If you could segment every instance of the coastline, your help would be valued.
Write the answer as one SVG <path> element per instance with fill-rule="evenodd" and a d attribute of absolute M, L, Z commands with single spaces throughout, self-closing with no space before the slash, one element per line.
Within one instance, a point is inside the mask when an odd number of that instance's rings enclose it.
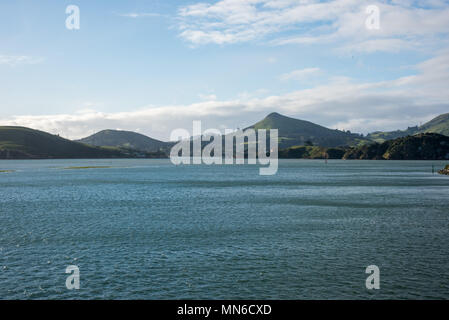
<path fill-rule="evenodd" d="M 447 165 L 446 165 L 444 169 L 439 170 L 438 173 L 444 175 L 449 175 L 449 164 Z"/>

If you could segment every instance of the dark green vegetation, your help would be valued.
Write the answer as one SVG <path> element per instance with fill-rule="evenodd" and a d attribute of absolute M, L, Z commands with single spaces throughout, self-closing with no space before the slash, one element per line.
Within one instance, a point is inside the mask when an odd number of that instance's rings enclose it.
<path fill-rule="evenodd" d="M 279 158 L 308 159 L 341 159 L 347 150 L 346 148 L 338 147 L 334 148 L 330 148 L 315 146 L 295 146 L 288 148 L 279 150 Z"/>
<path fill-rule="evenodd" d="M 143 154 L 139 151 L 122 149 L 109 147 L 96 147 L 77 142 L 71 141 L 58 136 L 41 131 L 22 127 L 4 126 L 0 128 L 0 159 L 23 159 L 80 158 L 116 158 L 139 157 L 152 156 L 147 154 Z"/>
<path fill-rule="evenodd" d="M 135 132 L 116 130 L 104 130 L 77 141 L 94 146 L 104 146 L 121 148 L 138 150 L 146 152 L 152 152 L 167 151 L 173 144 L 157 140 Z"/>
<path fill-rule="evenodd" d="M 420 127 L 410 128 L 404 131 L 398 131 L 387 133 L 380 132 L 371 134 L 365 138 L 359 135 L 341 131 L 329 129 L 306 121 L 289 118 L 273 112 L 263 120 L 251 127 L 257 129 L 264 129 L 279 128 L 279 158 L 330 159 L 357 159 L 400 160 L 426 160 L 449 159 L 449 132 L 449 114 L 444 114 L 437 117 Z M 385 141 L 385 136 L 392 140 Z"/>
<path fill-rule="evenodd" d="M 344 159 L 353 159 L 392 160 L 442 160 L 449 159 L 449 137 L 434 133 L 422 133 L 413 136 L 409 136 L 386 141 L 382 143 L 375 143 L 354 148 L 350 148 L 343 156 Z"/>
<path fill-rule="evenodd" d="M 284 116 L 277 113 L 271 113 L 266 118 L 250 127 L 256 129 L 279 129 L 279 148 L 282 149 L 294 146 L 305 145 L 316 145 L 324 147 L 354 146 L 370 142 L 370 141 L 358 134 L 337 130 L 330 129 L 313 123 L 308 121 L 300 120 Z"/>
<path fill-rule="evenodd" d="M 399 130 L 388 132 L 374 132 L 368 135 L 367 134 L 367 138 L 380 143 L 389 140 L 410 135 L 414 135 L 420 133 L 436 133 L 444 135 L 449 136 L 449 112 L 438 116 L 421 126 L 410 127 L 405 130 Z"/>
<path fill-rule="evenodd" d="M 314 146 L 296 146 L 280 150 L 279 153 L 279 158 L 325 159 L 350 159 L 373 160 L 442 160 L 449 159 L 449 137 L 443 135 L 431 133 L 426 133 L 394 139 L 386 141 L 382 143 L 373 143 L 355 147 L 346 147 L 330 148 Z"/>
<path fill-rule="evenodd" d="M 444 169 L 438 171 L 440 174 L 449 175 L 449 165 L 446 165 Z"/>

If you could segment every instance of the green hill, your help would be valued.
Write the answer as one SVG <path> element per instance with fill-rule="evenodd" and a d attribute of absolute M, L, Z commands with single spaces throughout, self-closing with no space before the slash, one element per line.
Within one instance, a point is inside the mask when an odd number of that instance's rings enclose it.
<path fill-rule="evenodd" d="M 421 126 L 410 127 L 405 130 L 398 130 L 394 131 L 386 132 L 377 131 L 367 135 L 367 138 L 380 143 L 389 140 L 416 134 L 421 133 L 436 133 L 444 135 L 449 136 L 449 113 L 439 115 L 439 116 L 433 119 Z"/>
<path fill-rule="evenodd" d="M 449 136 L 449 113 L 444 114 L 440 115 L 439 116 L 431 120 L 420 127 L 419 126 L 419 131 L 424 133 L 425 132 L 442 134 L 443 135 Z"/>
<path fill-rule="evenodd" d="M 95 146 L 102 146 L 123 148 L 139 150 L 147 152 L 151 152 L 164 151 L 169 149 L 172 144 L 154 139 L 144 135 L 134 132 L 129 131 L 113 130 L 104 130 L 77 141 L 90 145 Z"/>
<path fill-rule="evenodd" d="M 292 118 L 284 116 L 278 113 L 271 113 L 264 119 L 258 122 L 249 128 L 260 129 L 279 129 L 279 148 L 288 148 L 288 147 L 311 144 L 326 147 L 348 146 L 364 144 L 370 142 L 370 141 L 357 134 L 343 131 L 330 129 L 307 121 Z"/>
<path fill-rule="evenodd" d="M 344 159 L 360 159 L 383 160 L 445 160 L 449 159 L 449 137 L 447 136 L 434 133 L 421 133 L 416 135 L 398 138 L 393 140 L 389 140 L 382 143 L 375 143 L 354 148 L 349 149 L 343 156 Z"/>
<path fill-rule="evenodd" d="M 35 159 L 58 158 L 121 158 L 130 156 L 120 150 L 111 148 L 102 148 L 89 146 L 81 143 L 75 142 L 41 131 L 23 127 L 5 126 L 0 126 L 0 159 Z"/>

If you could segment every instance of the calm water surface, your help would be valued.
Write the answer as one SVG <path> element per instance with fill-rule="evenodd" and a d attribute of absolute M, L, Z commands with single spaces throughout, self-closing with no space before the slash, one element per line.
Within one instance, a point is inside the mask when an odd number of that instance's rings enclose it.
<path fill-rule="evenodd" d="M 283 160 L 276 176 L 258 176 L 258 166 L 174 166 L 167 160 L 80 160 L 0 161 L 0 170 L 13 170 L 7 173 L 0 173 L 0 299 L 171 299 L 175 298 L 198 299 L 278 299 L 421 298 L 449 298 L 449 177 L 431 174 L 432 163 L 437 168 L 443 167 L 444 162 L 412 161 L 335 161 Z M 381 290 L 370 291 L 365 288 L 365 267 L 372 264 L 379 266 L 381 275 Z M 80 269 L 81 289 L 69 291 L 65 286 L 65 267 L 76 264 Z M 65 169 L 72 166 L 111 166 L 111 168 Z"/>

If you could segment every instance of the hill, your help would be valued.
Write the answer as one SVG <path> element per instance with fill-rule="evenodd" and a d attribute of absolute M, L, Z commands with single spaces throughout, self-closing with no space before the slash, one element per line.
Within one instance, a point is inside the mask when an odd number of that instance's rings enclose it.
<path fill-rule="evenodd" d="M 444 160 L 449 159 L 449 137 L 434 133 L 421 133 L 416 135 L 398 138 L 393 140 L 389 140 L 382 143 L 375 143 L 354 148 L 351 148 L 344 154 L 343 159 L 360 159 L 383 160 Z"/>
<path fill-rule="evenodd" d="M 164 151 L 168 150 L 172 144 L 151 138 L 147 136 L 134 132 L 129 131 L 113 130 L 104 130 L 82 139 L 76 141 L 90 145 L 95 146 L 102 146 L 123 148 L 139 150 L 147 152 L 151 152 Z"/>
<path fill-rule="evenodd" d="M 383 132 L 379 131 L 371 133 L 366 137 L 380 143 L 389 140 L 416 134 L 421 133 L 437 133 L 443 135 L 449 136 L 449 112 L 438 116 L 426 123 L 421 126 L 410 127 L 405 130 L 399 130 L 387 132 Z"/>
<path fill-rule="evenodd" d="M 288 148 L 288 147 L 311 144 L 326 147 L 349 146 L 354 146 L 370 142 L 370 141 L 357 134 L 338 130 L 330 129 L 313 123 L 308 121 L 296 119 L 284 116 L 275 112 L 270 114 L 264 119 L 249 127 L 255 129 L 279 129 L 279 148 Z"/>
<path fill-rule="evenodd" d="M 449 113 L 447 113 L 438 116 L 418 128 L 420 132 L 436 133 L 444 135 L 449 136 Z"/>
<path fill-rule="evenodd" d="M 0 159 L 36 159 L 59 158 L 121 158 L 128 157 L 131 155 L 119 149 L 109 148 L 104 148 L 89 146 L 78 142 L 74 142 L 64 138 L 41 131 L 23 127 L 5 126 L 0 126 Z"/>

